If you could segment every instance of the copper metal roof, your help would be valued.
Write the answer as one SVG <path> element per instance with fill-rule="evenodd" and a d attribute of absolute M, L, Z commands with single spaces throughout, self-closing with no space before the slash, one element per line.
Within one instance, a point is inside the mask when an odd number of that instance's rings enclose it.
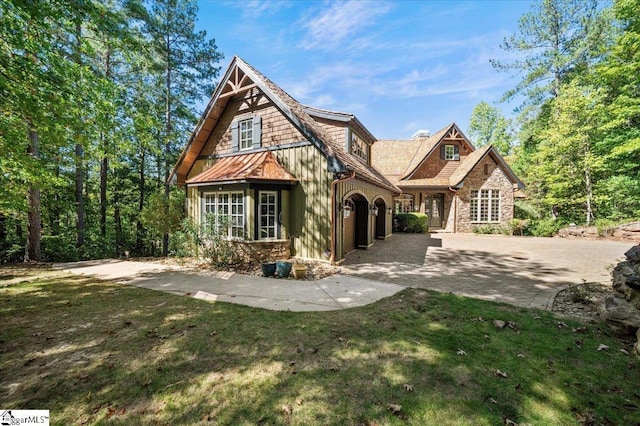
<path fill-rule="evenodd" d="M 225 157 L 218 159 L 212 167 L 190 179 L 185 182 L 189 184 L 222 183 L 235 182 L 264 181 L 287 183 L 294 183 L 298 180 L 279 164 L 273 154 L 269 151 L 262 151 Z"/>

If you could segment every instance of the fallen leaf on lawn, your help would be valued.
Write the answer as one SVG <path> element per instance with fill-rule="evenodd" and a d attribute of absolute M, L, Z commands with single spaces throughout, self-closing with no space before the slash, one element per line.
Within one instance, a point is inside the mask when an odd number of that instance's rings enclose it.
<path fill-rule="evenodd" d="M 575 343 L 578 347 L 582 347 L 583 343 L 583 340 L 581 339 L 577 339 L 576 338 Z"/>
<path fill-rule="evenodd" d="M 595 424 L 595 416 L 591 413 L 584 413 L 584 414 L 577 412 L 576 417 L 579 423 L 583 425 L 590 425 Z"/>
<path fill-rule="evenodd" d="M 405 383 L 403 387 L 406 392 L 413 392 L 414 389 L 412 385 L 406 384 Z"/>
<path fill-rule="evenodd" d="M 609 346 L 602 344 L 600 344 L 597 350 L 600 351 L 604 350 L 608 350 L 609 348 Z"/>
<path fill-rule="evenodd" d="M 525 358 L 525 355 L 521 353 L 518 353 L 517 356 L 519 358 Z"/>
<path fill-rule="evenodd" d="M 559 321 L 558 320 L 557 325 L 559 329 L 568 327 L 568 325 L 566 323 Z"/>
<path fill-rule="evenodd" d="M 304 402 L 302 398 L 297 398 L 296 401 L 296 405 L 301 406 L 303 403 Z"/>
<path fill-rule="evenodd" d="M 485 340 L 491 338 L 489 336 L 485 334 L 484 337 Z"/>
<path fill-rule="evenodd" d="M 281 407 L 281 411 L 283 412 L 285 416 L 287 416 L 291 415 L 293 410 L 291 406 L 291 405 L 286 404 Z"/>
<path fill-rule="evenodd" d="M 621 352 L 626 355 L 629 355 L 629 352 L 628 351 L 624 349 L 620 349 L 620 353 Z"/>
<path fill-rule="evenodd" d="M 400 406 L 402 405 L 393 404 L 389 404 L 389 405 L 388 409 L 393 413 L 391 414 L 396 414 L 400 413 L 402 407 Z"/>
<path fill-rule="evenodd" d="M 507 418 L 503 418 L 504 424 L 508 426 L 518 426 L 518 423 L 515 422 Z"/>
<path fill-rule="evenodd" d="M 576 327 L 578 328 L 574 328 L 571 330 L 575 333 L 584 333 L 586 331 L 586 327 Z"/>
<path fill-rule="evenodd" d="M 495 371 L 494 375 L 497 377 L 507 378 L 509 376 L 504 372 L 503 372 L 498 369 L 498 370 Z"/>
<path fill-rule="evenodd" d="M 497 405 L 497 401 L 494 398 L 490 397 L 489 396 L 489 400 L 492 404 Z"/>
<path fill-rule="evenodd" d="M 466 354 L 466 352 L 464 350 L 460 349 L 459 349 L 456 351 L 457 355 L 465 356 Z"/>
<path fill-rule="evenodd" d="M 627 410 L 634 411 L 638 411 L 639 409 L 639 407 L 633 404 L 625 404 L 623 407 Z"/>

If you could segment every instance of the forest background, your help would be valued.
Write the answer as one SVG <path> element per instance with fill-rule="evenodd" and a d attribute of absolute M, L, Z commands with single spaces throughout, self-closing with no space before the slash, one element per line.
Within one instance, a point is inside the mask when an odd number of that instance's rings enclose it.
<path fill-rule="evenodd" d="M 197 3 L 190 0 L 62 0 L 54 2 L 6 0 L 0 4 L 0 240 L 0 262 L 72 260 L 109 257 L 165 255 L 180 252 L 180 238 L 171 238 L 182 230 L 184 193 L 166 181 L 201 112 L 196 110 L 213 93 L 224 55 L 205 32 L 195 30 Z M 526 184 L 526 198 L 517 202 L 516 215 L 530 235 L 549 235 L 569 223 L 606 226 L 640 217 L 640 13 L 640 0 L 615 0 L 612 4 L 591 0 L 538 0 L 520 20 L 518 33 L 504 40 L 501 48 L 517 53 L 515 62 L 492 62 L 497 71 L 516 74 L 518 82 L 503 99 L 524 99 L 515 120 L 505 118 L 497 108 L 484 102 L 477 105 L 469 121 L 469 135 L 477 147 L 492 143 L 502 152 Z"/>

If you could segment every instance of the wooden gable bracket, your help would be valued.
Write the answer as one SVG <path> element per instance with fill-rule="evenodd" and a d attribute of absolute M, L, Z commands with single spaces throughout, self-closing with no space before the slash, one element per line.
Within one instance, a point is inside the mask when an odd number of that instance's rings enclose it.
<path fill-rule="evenodd" d="M 236 66 L 230 77 L 226 82 L 224 87 L 221 92 L 219 98 L 223 98 L 233 96 L 251 89 L 258 86 L 243 72 Z"/>
<path fill-rule="evenodd" d="M 445 139 L 460 140 L 464 140 L 463 136 L 459 133 L 455 127 L 453 127 L 446 136 Z"/>

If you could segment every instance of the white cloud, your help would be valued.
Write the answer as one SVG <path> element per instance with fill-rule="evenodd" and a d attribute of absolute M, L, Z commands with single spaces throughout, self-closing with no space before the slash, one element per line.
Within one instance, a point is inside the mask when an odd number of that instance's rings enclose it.
<path fill-rule="evenodd" d="M 269 16 L 273 15 L 280 10 L 288 8 L 292 6 L 292 1 L 276 0 L 245 0 L 240 2 L 236 1 L 226 2 L 227 5 L 238 9 L 242 9 L 242 15 L 246 18 L 257 18 L 263 16 Z"/>
<path fill-rule="evenodd" d="M 329 8 L 322 11 L 318 16 L 308 20 L 304 25 L 307 32 L 300 45 L 305 50 L 316 48 L 332 49 L 346 42 L 356 41 L 363 46 L 368 44 L 356 36 L 365 28 L 375 24 L 375 19 L 386 14 L 392 8 L 389 3 L 381 1 L 365 1 L 350 0 L 334 2 Z"/>

